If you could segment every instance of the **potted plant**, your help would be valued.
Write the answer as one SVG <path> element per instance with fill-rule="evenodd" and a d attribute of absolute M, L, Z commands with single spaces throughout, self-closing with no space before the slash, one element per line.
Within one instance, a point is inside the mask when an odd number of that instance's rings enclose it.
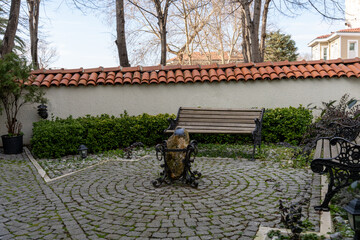
<path fill-rule="evenodd" d="M 5 121 L 8 134 L 2 136 L 3 147 L 5 154 L 17 154 L 22 152 L 23 140 L 23 133 L 21 132 L 22 124 L 18 121 L 17 117 L 20 110 L 26 103 L 46 102 L 43 91 L 39 87 L 31 85 L 30 79 L 31 65 L 28 65 L 26 59 L 13 53 L 11 53 L 4 56 L 0 61 L 0 100 L 2 104 L 0 106 L 0 113 L 4 110 L 6 117 L 6 121 Z"/>

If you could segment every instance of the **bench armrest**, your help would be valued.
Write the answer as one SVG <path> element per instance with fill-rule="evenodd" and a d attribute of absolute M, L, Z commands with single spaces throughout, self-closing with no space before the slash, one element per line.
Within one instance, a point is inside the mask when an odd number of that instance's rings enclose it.
<path fill-rule="evenodd" d="M 339 153 L 336 157 L 330 158 L 320 158 L 314 159 L 311 163 L 311 168 L 313 172 L 322 174 L 327 172 L 327 167 L 336 167 L 340 169 L 346 170 L 351 168 L 354 171 L 360 171 L 360 146 L 344 138 L 339 137 L 335 137 L 330 139 L 330 145 L 334 145 L 338 144 L 340 148 Z"/>

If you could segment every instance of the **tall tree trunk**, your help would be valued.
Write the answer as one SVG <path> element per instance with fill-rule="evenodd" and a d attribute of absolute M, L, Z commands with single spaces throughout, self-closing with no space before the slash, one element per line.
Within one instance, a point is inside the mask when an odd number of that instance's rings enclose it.
<path fill-rule="evenodd" d="M 262 0 L 256 0 L 252 1 L 244 0 L 237 0 L 240 4 L 242 12 L 243 39 L 242 50 L 244 57 L 244 62 L 261 62 L 264 60 L 265 42 L 266 33 L 267 17 L 269 6 L 271 0 L 265 0 L 264 6 L 262 3 Z M 259 34 L 260 24 L 261 26 L 261 36 L 259 40 Z M 263 11 L 261 11 L 263 7 Z M 253 11 L 251 14 L 251 10 Z"/>
<path fill-rule="evenodd" d="M 13 49 L 15 45 L 15 37 L 17 29 L 18 24 L 21 1 L 22 0 L 12 0 L 11 3 L 9 18 L 8 24 L 6 28 L 6 29 L 0 50 L 1 57 L 11 52 Z"/>
<path fill-rule="evenodd" d="M 166 41 L 167 30 L 166 30 L 168 11 L 171 4 L 173 0 L 166 0 L 165 4 L 164 9 L 162 9 L 161 4 L 162 0 L 153 0 L 157 13 L 158 24 L 159 28 L 159 32 L 161 44 L 161 59 L 160 64 L 164 66 L 166 65 L 167 44 L 167 39 Z"/>
<path fill-rule="evenodd" d="M 116 0 L 116 17 L 117 35 L 117 39 L 115 42 L 117 46 L 120 65 L 124 67 L 128 67 L 130 66 L 128 58 L 126 43 L 125 30 L 125 26 L 124 5 L 124 0 Z"/>
<path fill-rule="evenodd" d="M 38 28 L 39 18 L 40 0 L 27 0 L 28 5 L 29 17 L 29 30 L 30 34 L 31 52 L 32 62 L 34 66 L 35 70 L 39 68 L 38 51 Z"/>
<path fill-rule="evenodd" d="M 250 33 L 251 45 L 252 57 L 253 57 L 252 61 L 255 62 L 261 62 L 260 56 L 259 37 L 260 18 L 261 16 L 261 0 L 255 0 L 254 3 L 253 13 L 253 17 L 251 27 L 251 35 Z"/>
<path fill-rule="evenodd" d="M 260 55 L 261 61 L 264 61 L 265 47 L 266 34 L 267 24 L 267 17 L 269 9 L 269 7 L 271 0 L 265 0 L 265 2 L 262 15 L 261 33 L 260 46 Z"/>
<path fill-rule="evenodd" d="M 166 38 L 167 36 L 166 27 L 166 22 L 165 24 L 162 20 L 161 23 L 159 25 L 160 29 L 161 43 L 161 57 L 160 64 L 164 66 L 166 65 L 166 58 L 167 50 L 166 45 L 167 47 L 167 42 Z"/>

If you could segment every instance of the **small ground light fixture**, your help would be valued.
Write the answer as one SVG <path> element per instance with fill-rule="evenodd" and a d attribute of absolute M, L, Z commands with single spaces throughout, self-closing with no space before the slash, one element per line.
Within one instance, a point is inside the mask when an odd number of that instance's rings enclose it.
<path fill-rule="evenodd" d="M 83 159 L 87 157 L 88 153 L 88 148 L 84 145 L 80 145 L 78 149 L 79 154 Z"/>
<path fill-rule="evenodd" d="M 352 229 L 355 231 L 354 240 L 360 240 L 360 199 L 358 198 L 354 198 L 356 199 L 351 200 L 348 205 L 344 207 L 344 210 L 348 213 L 348 217 L 349 223 Z"/>

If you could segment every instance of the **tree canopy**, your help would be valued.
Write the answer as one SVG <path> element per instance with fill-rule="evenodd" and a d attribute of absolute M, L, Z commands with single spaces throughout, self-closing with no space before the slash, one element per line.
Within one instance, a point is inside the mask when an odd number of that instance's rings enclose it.
<path fill-rule="evenodd" d="M 294 40 L 291 39 L 291 35 L 289 35 L 282 33 L 278 30 L 273 32 L 268 33 L 266 38 L 265 45 L 265 51 L 264 60 L 267 61 L 284 61 L 286 60 L 290 61 L 294 61 L 298 58 L 297 48 Z"/>

